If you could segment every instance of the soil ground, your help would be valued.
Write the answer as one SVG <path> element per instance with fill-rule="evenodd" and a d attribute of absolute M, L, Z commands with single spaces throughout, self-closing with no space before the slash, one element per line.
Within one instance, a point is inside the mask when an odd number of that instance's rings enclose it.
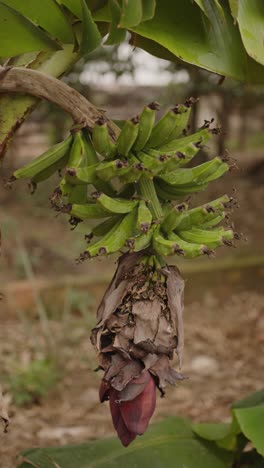
<path fill-rule="evenodd" d="M 22 310 L 9 311 L 4 299 L 0 307 L 1 324 L 0 337 L 0 372 L 4 390 L 10 398 L 10 411 L 11 422 L 8 434 L 0 433 L 0 468 L 12 468 L 16 466 L 16 457 L 22 450 L 32 447 L 82 442 L 96 438 L 114 435 L 108 405 L 98 403 L 98 387 L 101 376 L 93 371 L 96 367 L 96 356 L 89 342 L 89 331 L 94 322 L 97 299 L 89 290 L 84 293 L 76 292 L 69 309 L 66 298 L 63 310 L 56 309 L 52 303 L 47 311 L 48 320 L 41 318 L 41 307 L 36 296 L 35 312 Z M 236 229 L 244 233 L 249 242 L 241 242 L 236 250 L 224 248 L 216 256 L 221 259 L 232 255 L 234 264 L 229 279 L 216 273 L 209 283 L 203 273 L 199 274 L 199 289 L 192 288 L 190 279 L 186 285 L 185 331 L 186 337 L 183 371 L 190 378 L 174 388 L 169 388 L 165 398 L 158 400 L 154 421 L 169 415 L 180 415 L 198 421 L 226 421 L 230 416 L 230 406 L 233 401 L 263 387 L 264 318 L 263 283 L 264 268 L 258 270 L 259 280 L 254 283 L 254 265 L 250 270 L 250 280 L 243 279 L 239 289 L 232 290 L 232 278 L 240 278 L 240 268 L 235 266 L 240 257 L 260 257 L 264 255 L 263 240 L 263 217 L 264 186 L 247 177 L 242 163 L 242 170 L 214 184 L 210 194 L 203 195 L 196 202 L 213 199 L 224 193 L 230 193 L 234 184 L 241 208 L 234 213 Z M 114 269 L 113 261 L 85 263 L 77 268 L 73 261 L 84 247 L 83 232 L 71 232 L 62 217 L 55 218 L 48 208 L 47 196 L 39 194 L 32 198 L 26 191 L 25 186 L 21 183 L 15 193 L 2 190 L 0 214 L 3 233 L 2 258 L 0 273 L 1 288 L 20 280 L 32 281 L 32 272 L 28 265 L 32 265 L 34 278 L 49 278 L 54 281 L 67 273 L 74 276 L 85 274 L 99 280 L 102 275 L 111 275 Z M 27 366 L 33 359 L 46 357 L 48 352 L 55 356 L 60 375 L 57 384 L 42 398 L 24 407 L 17 406 L 12 398 L 9 382 L 11 376 L 16 373 L 17 366 Z M 230 281 L 230 285 L 219 294 L 218 282 Z"/>

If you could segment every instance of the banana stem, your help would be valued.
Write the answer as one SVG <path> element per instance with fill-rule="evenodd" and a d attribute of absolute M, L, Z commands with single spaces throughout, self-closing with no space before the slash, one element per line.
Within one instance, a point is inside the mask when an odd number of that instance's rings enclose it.
<path fill-rule="evenodd" d="M 163 213 L 155 188 L 153 181 L 148 178 L 144 176 L 142 176 L 139 181 L 138 183 L 138 187 L 140 195 L 147 201 L 149 202 L 149 208 L 154 216 L 154 220 L 159 220 L 163 217 Z"/>

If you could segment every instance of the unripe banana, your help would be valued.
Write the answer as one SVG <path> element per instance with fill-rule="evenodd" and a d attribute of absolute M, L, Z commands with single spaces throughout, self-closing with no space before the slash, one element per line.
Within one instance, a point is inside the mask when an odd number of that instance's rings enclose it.
<path fill-rule="evenodd" d="M 94 203 L 87 203 L 85 204 L 73 204 L 70 208 L 70 214 L 75 217 L 83 220 L 86 219 L 90 219 L 105 218 L 109 216 L 109 211 L 106 210 L 102 207 L 101 206 Z"/>
<path fill-rule="evenodd" d="M 226 203 L 230 200 L 228 196 L 223 196 L 214 201 L 192 209 L 184 212 L 181 217 L 181 218 L 177 224 L 174 228 L 175 229 L 183 230 L 187 230 L 194 226 L 198 226 L 203 225 L 212 221 L 218 216 L 223 214 L 223 218 L 225 215 L 224 211 Z"/>
<path fill-rule="evenodd" d="M 196 184 L 207 183 L 211 180 L 217 178 L 215 174 L 220 176 L 228 170 L 228 165 L 222 161 L 218 156 L 212 160 L 204 163 L 192 168 L 184 169 L 177 169 L 174 171 L 166 172 L 158 177 L 170 185 L 179 187 L 184 186 L 187 184 Z M 219 168 L 222 170 L 219 173 Z"/>
<path fill-rule="evenodd" d="M 228 164 L 223 162 L 221 163 L 223 164 L 219 165 L 219 166 L 216 171 L 215 171 L 204 179 L 205 182 L 208 183 L 219 178 L 226 173 L 230 169 Z"/>
<path fill-rule="evenodd" d="M 217 215 L 209 221 L 206 222 L 200 225 L 201 228 L 204 229 L 212 228 L 214 227 L 224 220 L 226 216 L 225 212 L 224 212 L 221 214 Z"/>
<path fill-rule="evenodd" d="M 206 184 L 186 184 L 185 186 L 179 187 L 175 187 L 168 184 L 162 180 L 155 178 L 155 186 L 158 196 L 162 199 L 166 201 L 167 200 L 173 200 L 179 198 L 185 197 L 191 193 L 199 192 L 204 190 L 206 189 L 208 185 Z"/>
<path fill-rule="evenodd" d="M 92 233 L 93 231 L 94 236 L 101 237 L 101 236 L 105 236 L 117 223 L 123 219 L 123 216 L 121 215 L 116 215 L 112 216 L 106 220 L 94 227 Z"/>
<path fill-rule="evenodd" d="M 160 145 L 157 149 L 160 152 L 166 154 L 172 154 L 178 151 L 184 153 L 186 148 L 190 143 L 198 145 L 199 149 L 203 145 L 212 137 L 212 132 L 208 128 L 204 128 L 190 135 L 172 140 L 168 143 Z"/>
<path fill-rule="evenodd" d="M 145 168 L 149 170 L 150 174 L 155 175 L 164 170 L 165 170 L 166 165 L 168 158 L 166 155 L 154 156 L 149 155 L 146 151 L 142 151 L 137 154 L 138 158 Z"/>
<path fill-rule="evenodd" d="M 92 257 L 99 255 L 104 255 L 116 252 L 120 250 L 124 246 L 126 241 L 134 232 L 137 213 L 137 210 L 133 210 L 125 216 L 124 216 L 122 220 L 117 222 L 117 224 L 101 239 L 87 248 L 86 252 Z"/>
<path fill-rule="evenodd" d="M 70 152 L 68 163 L 68 167 L 80 167 L 82 163 L 85 158 L 85 154 L 86 154 L 85 148 L 82 136 L 82 132 L 83 131 L 79 130 L 74 132 L 73 136 L 73 140 Z"/>
<path fill-rule="evenodd" d="M 109 133 L 108 127 L 105 118 L 101 118 L 97 120 L 92 132 L 92 139 L 94 147 L 96 151 L 107 159 L 115 156 L 116 152 L 116 145 L 111 139 Z"/>
<path fill-rule="evenodd" d="M 159 106 L 155 101 L 147 106 L 145 106 L 139 118 L 139 126 L 138 135 L 136 140 L 133 146 L 133 151 L 139 151 L 143 149 L 146 145 L 150 137 L 155 121 L 156 112 L 159 108 Z"/>
<path fill-rule="evenodd" d="M 127 247 L 132 251 L 137 252 L 147 248 L 150 244 L 154 233 L 157 228 L 157 224 L 153 224 L 147 232 L 137 236 L 128 239 L 126 243 Z"/>
<path fill-rule="evenodd" d="M 138 204 L 138 200 L 130 200 L 118 198 L 112 198 L 103 193 L 97 193 L 93 195 L 96 199 L 97 205 L 98 203 L 101 207 L 109 212 L 118 214 L 122 214 L 131 212 Z"/>
<path fill-rule="evenodd" d="M 143 174 L 148 172 L 144 166 L 136 156 L 131 153 L 129 153 L 128 157 L 129 165 L 128 170 L 119 177 L 122 182 L 128 184 L 132 183 L 136 183 L 141 177 Z"/>
<path fill-rule="evenodd" d="M 66 140 L 55 145 L 47 151 L 36 158 L 25 166 L 17 170 L 13 174 L 14 179 L 21 179 L 28 178 L 32 179 L 41 173 L 46 170 L 48 171 L 48 178 L 51 174 L 49 168 L 53 165 L 52 174 L 57 170 L 57 166 L 54 170 L 56 163 L 62 159 L 65 166 L 66 165 L 67 159 L 64 158 L 67 154 L 71 144 L 72 140 L 71 134 Z"/>
<path fill-rule="evenodd" d="M 137 228 L 140 232 L 147 233 L 151 225 L 152 219 L 152 214 L 148 207 L 147 206 L 146 201 L 142 200 L 139 202 L 138 209 L 137 224 Z"/>
<path fill-rule="evenodd" d="M 211 231 L 194 227 L 187 231 L 177 231 L 177 234 L 184 240 L 188 242 L 200 244 L 205 244 L 206 246 L 214 248 L 225 244 L 225 241 L 230 241 L 234 238 L 234 234 L 232 230 L 217 230 Z"/>
<path fill-rule="evenodd" d="M 181 220 L 185 218 L 187 212 L 188 206 L 186 203 L 182 203 L 182 204 L 174 206 L 169 212 L 165 218 L 164 219 L 161 225 L 162 230 L 166 233 L 168 233 L 172 231 L 180 224 Z"/>
<path fill-rule="evenodd" d="M 175 106 L 176 113 L 175 120 L 176 124 L 174 130 L 170 135 L 169 141 L 175 139 L 181 135 L 183 131 L 187 126 L 190 115 L 191 109 L 192 104 L 197 101 L 193 98 L 189 98 L 191 99 L 186 100 L 185 104 L 180 104 Z M 165 140 L 164 143 L 166 143 Z"/>
<path fill-rule="evenodd" d="M 147 147 L 151 148 L 155 148 L 161 146 L 164 141 L 168 141 L 177 124 L 177 114 L 178 110 L 176 106 L 163 115 L 159 121 L 154 126 L 147 144 Z"/>
<path fill-rule="evenodd" d="M 172 241 L 173 240 L 165 239 L 160 233 L 158 229 L 154 234 L 152 238 L 152 246 L 155 251 L 159 254 L 163 256 L 169 256 L 177 254 L 179 255 L 183 255 L 184 253 L 182 249 L 180 249 L 176 242 Z"/>
<path fill-rule="evenodd" d="M 67 152 L 62 158 L 45 169 L 39 172 L 33 177 L 31 178 L 31 182 L 33 182 L 33 184 L 36 184 L 46 180 L 58 171 L 62 170 L 66 165 L 69 157 L 68 153 Z"/>
<path fill-rule="evenodd" d="M 109 181 L 113 178 L 116 177 L 120 177 L 120 176 L 129 172 L 129 165 L 127 161 L 122 161 L 119 159 L 107 162 L 100 162 L 96 171 L 99 178 L 104 181 Z"/>
<path fill-rule="evenodd" d="M 138 133 L 139 129 L 139 121 L 138 117 L 134 117 L 133 119 L 127 120 L 122 128 L 117 140 L 117 152 L 118 154 L 126 157 L 129 153 L 137 138 Z"/>
<path fill-rule="evenodd" d="M 206 245 L 194 243 L 190 243 L 185 241 L 175 233 L 170 233 L 169 235 L 169 239 L 177 243 L 177 244 L 179 248 L 183 253 L 182 254 L 184 257 L 188 259 L 197 257 L 203 255 L 213 256 L 214 255 L 214 251 L 209 249 Z"/>

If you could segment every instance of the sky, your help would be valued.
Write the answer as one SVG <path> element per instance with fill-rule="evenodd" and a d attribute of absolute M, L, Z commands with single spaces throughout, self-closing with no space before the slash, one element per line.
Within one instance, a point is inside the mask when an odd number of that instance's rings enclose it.
<path fill-rule="evenodd" d="M 80 76 L 80 80 L 82 84 L 88 84 L 99 87 L 110 88 L 123 85 L 127 86 L 131 85 L 144 86 L 153 86 L 157 85 L 162 86 L 171 83 L 185 83 L 190 79 L 187 71 L 183 70 L 173 74 L 166 69 L 168 66 L 169 62 L 165 60 L 157 58 L 140 49 L 133 50 L 132 46 L 127 43 L 120 44 L 118 51 L 118 56 L 120 60 L 128 60 L 131 56 L 135 67 L 135 72 L 133 77 L 130 73 L 125 73 L 117 79 L 115 73 L 111 72 L 108 65 L 102 61 L 97 61 L 88 64 Z"/>

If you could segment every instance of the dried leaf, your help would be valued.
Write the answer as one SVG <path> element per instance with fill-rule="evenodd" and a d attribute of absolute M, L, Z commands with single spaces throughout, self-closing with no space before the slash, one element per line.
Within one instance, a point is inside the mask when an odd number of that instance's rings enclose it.
<path fill-rule="evenodd" d="M 118 374 L 111 380 L 111 384 L 116 390 L 121 391 L 122 391 L 131 380 L 137 377 L 139 377 L 143 369 L 143 365 L 140 362 L 136 361 L 130 361 L 123 367 L 122 368 Z"/>
<path fill-rule="evenodd" d="M 184 380 L 186 377 L 179 373 L 169 365 L 169 359 L 167 356 L 163 355 L 157 361 L 149 370 L 149 371 L 157 377 L 159 381 L 159 388 L 163 394 L 167 383 L 173 385 L 179 380 Z"/>
<path fill-rule="evenodd" d="M 182 356 L 184 345 L 184 330 L 183 321 L 184 299 L 184 281 L 181 276 L 178 269 L 174 266 L 170 266 L 167 270 L 167 288 L 168 302 L 169 308 L 171 312 L 171 319 L 175 324 L 176 321 L 178 342 L 177 347 L 177 351 L 179 362 L 180 369 L 182 365 Z"/>
<path fill-rule="evenodd" d="M 161 308 L 160 301 L 156 298 L 152 301 L 137 301 L 133 304 L 132 309 L 133 316 L 134 314 L 136 326 L 135 324 L 134 342 L 135 344 L 149 340 L 153 342 L 157 333 L 158 329 L 159 321 L 159 317 L 161 312 Z"/>

